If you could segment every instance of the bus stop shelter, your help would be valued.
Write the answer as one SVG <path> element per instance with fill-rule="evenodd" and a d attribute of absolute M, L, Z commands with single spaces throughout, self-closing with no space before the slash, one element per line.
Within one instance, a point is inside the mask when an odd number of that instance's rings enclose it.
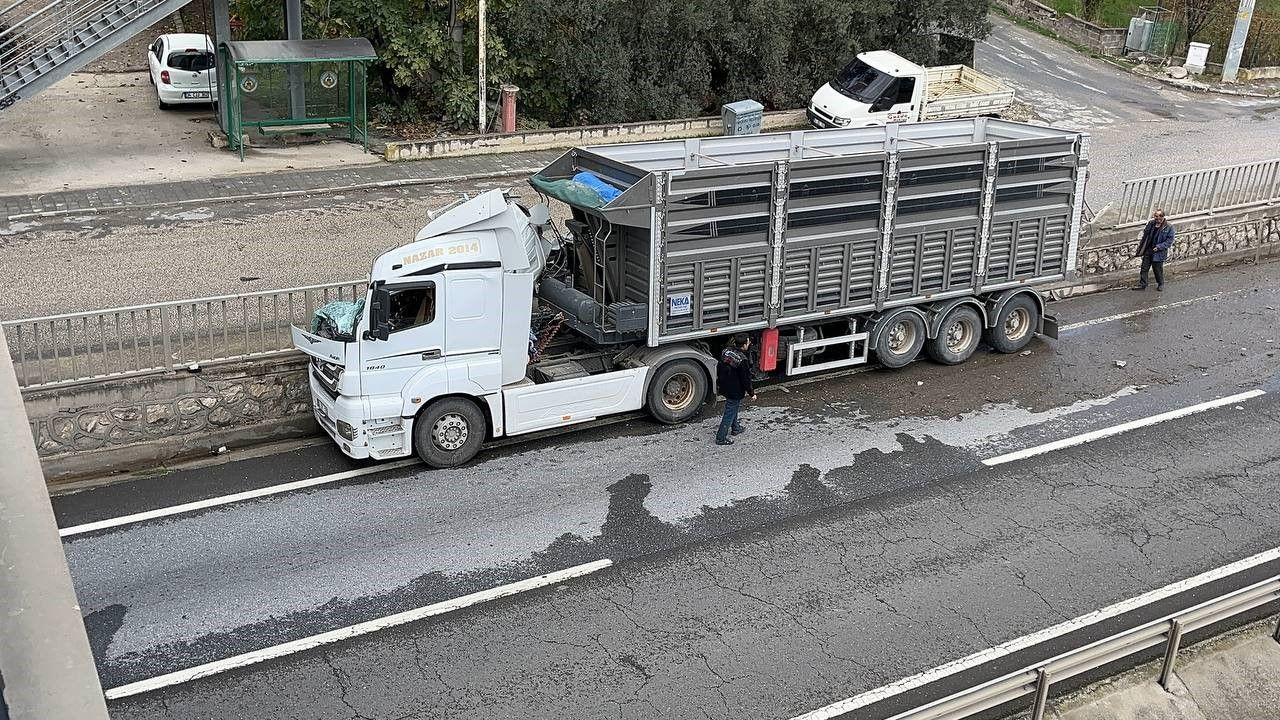
<path fill-rule="evenodd" d="M 367 64 L 377 58 L 371 43 L 365 38 L 320 39 L 222 42 L 218 47 L 225 70 L 219 77 L 220 96 L 227 104 L 227 137 L 230 148 L 238 151 L 242 161 L 249 132 L 264 136 L 299 134 L 345 135 L 348 140 L 368 145 L 367 118 Z M 302 108 L 291 102 L 291 83 L 301 83 L 305 101 Z"/>

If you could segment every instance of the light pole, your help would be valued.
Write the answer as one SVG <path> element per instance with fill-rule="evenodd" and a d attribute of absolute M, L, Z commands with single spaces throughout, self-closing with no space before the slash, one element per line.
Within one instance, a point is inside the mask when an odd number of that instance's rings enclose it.
<path fill-rule="evenodd" d="M 1222 82 L 1236 83 L 1240 61 L 1248 34 L 1254 7 L 1254 0 L 1240 0 L 1238 11 L 1223 66 Z"/>
<path fill-rule="evenodd" d="M 5 703 L 12 720 L 108 720 L 106 707 L 31 432 L 5 336 L 0 331 L 0 669 Z"/>

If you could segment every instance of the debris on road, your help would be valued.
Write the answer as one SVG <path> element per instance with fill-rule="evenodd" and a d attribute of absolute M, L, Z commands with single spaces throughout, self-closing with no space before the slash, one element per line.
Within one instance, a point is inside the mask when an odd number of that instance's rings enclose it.
<path fill-rule="evenodd" d="M 1124 368 L 1127 366 L 1127 362 L 1122 360 L 1117 360 L 1114 365 L 1118 368 Z"/>
<path fill-rule="evenodd" d="M 1025 350 L 1018 354 L 1020 354 L 1020 356 L 1029 356 L 1033 353 L 1032 352 L 1031 350 Z"/>

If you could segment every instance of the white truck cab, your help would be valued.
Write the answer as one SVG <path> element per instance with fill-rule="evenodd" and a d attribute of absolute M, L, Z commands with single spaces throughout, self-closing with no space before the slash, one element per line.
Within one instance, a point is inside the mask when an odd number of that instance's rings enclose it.
<path fill-rule="evenodd" d="M 962 65 L 926 67 L 913 63 L 890 51 L 871 51 L 860 54 L 812 96 L 807 113 L 810 124 L 818 128 L 839 128 L 880 126 L 886 124 L 998 115 L 1013 103 L 1014 91 L 997 80 Z"/>
<path fill-rule="evenodd" d="M 325 337 L 296 326 L 292 327 L 294 346 L 314 359 L 309 376 L 317 422 L 350 457 L 384 459 L 419 454 L 430 466 L 447 468 L 469 460 L 487 438 L 533 432 L 591 420 L 603 415 L 643 408 L 649 368 L 643 363 L 539 384 L 526 375 L 530 364 L 530 328 L 536 283 L 556 242 L 543 239 L 542 229 L 550 219 L 544 205 L 526 212 L 501 190 L 492 190 L 442 212 L 417 234 L 414 242 L 383 254 L 374 260 L 364 310 L 348 338 Z"/>

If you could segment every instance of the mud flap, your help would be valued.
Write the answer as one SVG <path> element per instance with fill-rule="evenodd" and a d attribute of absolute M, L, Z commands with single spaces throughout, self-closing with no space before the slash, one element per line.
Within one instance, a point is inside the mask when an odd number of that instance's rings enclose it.
<path fill-rule="evenodd" d="M 1059 335 L 1059 325 L 1056 317 L 1048 315 L 1042 315 L 1040 323 L 1039 334 L 1052 339 L 1058 339 Z"/>

